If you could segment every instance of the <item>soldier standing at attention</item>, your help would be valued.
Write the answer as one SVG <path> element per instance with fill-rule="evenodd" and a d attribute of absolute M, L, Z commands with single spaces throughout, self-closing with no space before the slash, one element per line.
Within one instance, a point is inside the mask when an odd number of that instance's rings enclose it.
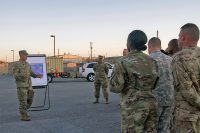
<path fill-rule="evenodd" d="M 175 92 L 175 133 L 199 133 L 200 131 L 199 123 L 200 101 L 200 83 L 199 85 L 200 77 L 200 64 L 199 49 L 197 45 L 199 38 L 199 29 L 196 25 L 191 23 L 187 23 L 181 27 L 179 34 L 178 43 L 180 50 L 180 51 L 173 56 L 172 65 L 172 70 L 174 78 Z"/>
<path fill-rule="evenodd" d="M 93 67 L 93 69 L 95 73 L 95 78 L 94 82 L 95 92 L 94 90 L 96 100 L 93 102 L 94 104 L 99 103 L 100 89 L 101 85 L 102 86 L 102 90 L 104 97 L 106 101 L 106 104 L 108 104 L 108 97 L 109 99 L 108 90 L 108 79 L 107 77 L 109 70 L 107 66 L 104 62 L 103 60 L 103 56 L 99 55 L 98 57 L 98 61 Z"/>
<path fill-rule="evenodd" d="M 161 49 L 161 42 L 159 38 L 154 37 L 150 39 L 148 43 L 148 51 L 151 57 L 157 62 L 159 74 L 159 79 L 156 86 L 155 90 L 153 92 L 158 103 L 157 114 L 158 112 L 158 133 L 170 133 L 170 123 L 172 119 L 172 115 L 174 107 L 174 90 L 172 70 L 172 64 L 171 66 L 172 59 L 171 57 L 166 55 L 160 51 Z"/>
<path fill-rule="evenodd" d="M 27 113 L 27 109 L 30 108 L 31 105 L 33 100 L 34 92 L 32 88 L 31 77 L 37 78 L 41 78 L 43 76 L 41 75 L 36 75 L 31 69 L 30 65 L 26 62 L 28 53 L 24 50 L 19 51 L 20 60 L 16 62 L 13 67 L 13 74 L 16 81 L 17 89 L 17 94 L 19 101 L 19 111 L 21 115 L 21 120 L 24 121 L 30 121 L 30 118 Z"/>
<path fill-rule="evenodd" d="M 157 115 L 156 108 L 157 104 L 156 100 L 153 95 L 152 91 L 155 87 L 158 76 L 156 62 L 149 56 L 143 53 L 142 51 L 146 50 L 147 36 L 143 31 L 139 30 L 134 30 L 129 34 L 127 42 L 127 48 L 129 52 L 127 57 L 123 57 L 115 64 L 111 78 L 109 87 L 112 92 L 121 94 L 121 127 L 122 133 L 157 133 Z"/>

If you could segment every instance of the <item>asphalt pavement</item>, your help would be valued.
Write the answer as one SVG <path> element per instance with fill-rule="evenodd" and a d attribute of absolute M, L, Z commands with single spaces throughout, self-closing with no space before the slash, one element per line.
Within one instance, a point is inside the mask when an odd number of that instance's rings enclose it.
<path fill-rule="evenodd" d="M 0 133 L 120 133 L 120 112 L 119 103 L 119 95 L 110 93 L 110 104 L 106 105 L 101 91 L 100 104 L 93 104 L 94 99 L 93 88 L 93 82 L 89 82 L 84 79 L 58 78 L 54 80 L 53 83 L 49 83 L 50 108 L 49 110 L 41 111 L 29 111 L 29 115 L 31 116 L 31 121 L 27 122 L 20 121 L 20 116 L 18 112 L 18 101 L 16 93 L 16 87 L 14 79 L 11 75 L 0 75 Z M 41 89 L 35 89 L 35 94 L 33 106 L 39 106 L 43 104 L 45 95 L 45 88 Z M 45 109 L 49 105 L 46 103 Z"/>

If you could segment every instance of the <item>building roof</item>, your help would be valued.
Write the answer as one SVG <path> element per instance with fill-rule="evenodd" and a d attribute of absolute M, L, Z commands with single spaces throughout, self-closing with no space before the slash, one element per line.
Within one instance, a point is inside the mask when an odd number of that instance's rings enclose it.
<path fill-rule="evenodd" d="M 76 59 L 81 57 L 79 56 L 70 54 L 69 52 L 68 54 L 66 54 L 62 55 L 63 59 Z"/>
<path fill-rule="evenodd" d="M 0 64 L 6 63 L 4 62 L 6 61 L 1 61 L 0 59 Z"/>

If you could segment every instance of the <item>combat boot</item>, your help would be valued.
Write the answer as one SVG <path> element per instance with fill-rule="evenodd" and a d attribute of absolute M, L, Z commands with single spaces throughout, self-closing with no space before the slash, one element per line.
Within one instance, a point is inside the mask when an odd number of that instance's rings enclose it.
<path fill-rule="evenodd" d="M 26 109 L 29 109 L 31 105 L 29 104 L 27 104 Z"/>
<path fill-rule="evenodd" d="M 95 104 L 99 103 L 99 99 L 97 97 L 96 100 L 92 103 Z"/>
<path fill-rule="evenodd" d="M 27 113 L 21 113 L 21 120 L 24 121 L 30 121 L 31 120 Z"/>
<path fill-rule="evenodd" d="M 106 102 L 104 103 L 109 104 L 108 99 L 109 98 L 106 98 Z"/>

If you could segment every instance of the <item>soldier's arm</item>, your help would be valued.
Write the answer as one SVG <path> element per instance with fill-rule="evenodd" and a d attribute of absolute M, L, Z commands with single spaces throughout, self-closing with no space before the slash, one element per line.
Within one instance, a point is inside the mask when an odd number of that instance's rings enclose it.
<path fill-rule="evenodd" d="M 186 67 L 184 66 L 183 65 L 180 61 L 175 63 L 172 63 L 173 71 L 174 81 L 175 91 L 176 89 L 177 93 L 181 93 L 181 94 L 186 101 L 191 105 L 195 106 L 200 109 L 200 96 L 197 92 L 190 77 L 191 76 L 187 74 L 189 73 L 184 69 Z"/>
<path fill-rule="evenodd" d="M 107 65 L 105 63 L 105 69 L 106 75 L 108 75 L 109 69 Z"/>
<path fill-rule="evenodd" d="M 34 73 L 30 67 L 30 73 L 31 77 L 36 78 L 37 76 L 38 75 Z"/>
<path fill-rule="evenodd" d="M 95 73 L 96 71 L 96 64 L 94 64 L 93 69 Z"/>
<path fill-rule="evenodd" d="M 117 93 L 121 93 L 124 87 L 125 80 L 124 79 L 124 72 L 123 68 L 120 64 L 116 63 L 113 69 L 113 70 L 109 84 L 109 88 L 111 92 Z"/>
<path fill-rule="evenodd" d="M 30 72 L 30 76 L 34 78 L 41 78 L 43 76 L 40 74 L 35 74 L 32 70 L 30 65 L 29 64 Z"/>

